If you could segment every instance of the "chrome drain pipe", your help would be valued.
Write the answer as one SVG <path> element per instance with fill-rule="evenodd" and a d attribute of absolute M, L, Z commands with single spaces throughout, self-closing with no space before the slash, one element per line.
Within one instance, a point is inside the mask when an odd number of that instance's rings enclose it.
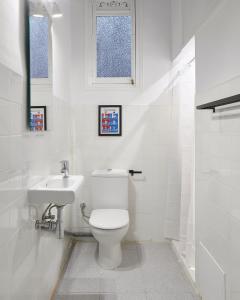
<path fill-rule="evenodd" d="M 54 221 L 49 221 L 43 220 L 45 221 L 36 220 L 35 225 L 35 229 L 38 230 L 56 231 L 57 225 L 58 224 Z"/>
<path fill-rule="evenodd" d="M 57 225 L 56 232 L 58 240 L 59 239 L 63 239 L 64 237 L 64 232 L 63 215 L 63 210 L 64 206 L 56 206 L 57 210 L 57 223 L 56 221 Z"/>
<path fill-rule="evenodd" d="M 56 232 L 56 235 L 58 239 L 63 239 L 64 237 L 64 231 L 63 214 L 63 210 L 64 206 L 60 206 L 52 204 L 49 204 L 45 210 L 42 216 L 42 219 L 40 220 L 36 220 L 35 225 L 36 230 L 43 230 Z M 55 222 L 55 215 L 51 214 L 51 211 L 54 206 L 57 210 L 57 219 Z"/>
<path fill-rule="evenodd" d="M 81 214 L 83 218 L 83 219 L 85 222 L 86 223 L 89 225 L 89 221 L 90 217 L 88 215 L 87 216 L 85 212 L 86 206 L 86 205 L 84 202 L 80 204 Z"/>

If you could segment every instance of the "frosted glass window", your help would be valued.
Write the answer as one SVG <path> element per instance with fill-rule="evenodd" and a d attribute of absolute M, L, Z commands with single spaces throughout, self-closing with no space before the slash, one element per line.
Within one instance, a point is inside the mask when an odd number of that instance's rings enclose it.
<path fill-rule="evenodd" d="M 38 17 L 30 16 L 30 60 L 31 74 L 31 78 L 48 78 L 48 52 L 49 54 L 48 48 L 49 38 L 48 34 L 49 30 L 49 24 L 48 17 L 44 17 L 40 18 Z"/>
<path fill-rule="evenodd" d="M 131 64 L 132 30 L 132 20 L 131 16 L 98 16 L 96 22 L 97 50 L 97 77 L 131 77 Z"/>

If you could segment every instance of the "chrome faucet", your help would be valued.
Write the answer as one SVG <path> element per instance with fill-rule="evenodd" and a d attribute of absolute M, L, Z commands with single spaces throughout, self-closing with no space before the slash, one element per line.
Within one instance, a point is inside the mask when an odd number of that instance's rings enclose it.
<path fill-rule="evenodd" d="M 59 162 L 62 164 L 61 173 L 65 174 L 63 176 L 63 178 L 68 178 L 69 176 L 69 161 L 67 160 L 63 160 Z"/>

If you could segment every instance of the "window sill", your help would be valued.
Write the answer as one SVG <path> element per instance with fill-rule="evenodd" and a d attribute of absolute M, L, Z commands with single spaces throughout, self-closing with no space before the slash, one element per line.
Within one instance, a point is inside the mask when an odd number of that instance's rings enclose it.
<path fill-rule="evenodd" d="M 87 88 L 89 90 L 119 90 L 133 90 L 137 88 L 137 85 L 127 84 L 101 84 L 95 83 L 97 84 L 88 85 Z"/>
<path fill-rule="evenodd" d="M 129 82 L 120 82 L 94 81 L 88 81 L 86 87 L 89 90 L 117 90 L 130 90 L 138 88 L 140 86 L 136 82 L 133 84 Z"/>

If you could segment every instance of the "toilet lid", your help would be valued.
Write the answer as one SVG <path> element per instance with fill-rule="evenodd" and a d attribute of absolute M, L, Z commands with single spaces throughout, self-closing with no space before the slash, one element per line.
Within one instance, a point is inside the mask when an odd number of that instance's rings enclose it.
<path fill-rule="evenodd" d="M 96 228 L 103 229 L 118 229 L 128 225 L 129 221 L 129 217 L 128 212 L 127 210 L 117 209 L 97 209 L 92 211 L 91 216 L 89 220 L 90 225 Z"/>

